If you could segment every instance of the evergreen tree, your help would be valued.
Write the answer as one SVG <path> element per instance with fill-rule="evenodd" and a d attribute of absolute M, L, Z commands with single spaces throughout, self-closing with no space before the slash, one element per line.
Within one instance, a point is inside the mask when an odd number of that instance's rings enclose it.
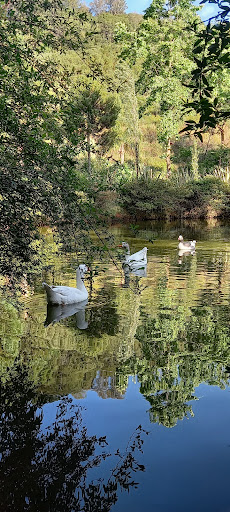
<path fill-rule="evenodd" d="M 139 141 L 140 137 L 139 128 L 139 119 L 138 104 L 135 89 L 135 83 L 133 74 L 131 68 L 125 63 L 121 63 L 118 67 L 117 72 L 117 76 L 119 83 L 119 95 L 122 106 L 118 119 L 118 123 L 120 123 L 119 129 L 120 147 L 120 160 L 122 165 L 124 163 L 125 155 L 125 146 L 131 148 L 135 154 L 135 163 L 136 173 L 138 176 L 139 168 Z"/>
<path fill-rule="evenodd" d="M 153 0 L 151 4 L 145 11 L 144 18 L 146 19 L 150 17 L 151 18 L 158 18 L 166 15 L 165 2 L 164 0 Z"/>
<path fill-rule="evenodd" d="M 190 2 L 180 0 L 174 5 L 169 4 L 166 11 L 163 1 L 158 2 L 154 0 L 146 12 L 145 17 L 136 34 L 128 33 L 124 26 L 119 28 L 124 42 L 122 55 L 132 64 L 142 57 L 142 66 L 137 83 L 137 89 L 143 98 L 141 104 L 140 113 L 154 114 L 159 116 L 158 127 L 158 140 L 163 144 L 166 154 L 167 176 L 170 177 L 171 171 L 171 147 L 172 141 L 179 132 L 184 104 L 188 97 L 190 91 L 183 85 L 190 74 L 192 69 L 191 40 L 191 34 L 186 31 L 187 20 L 195 18 L 194 7 Z"/>
<path fill-rule="evenodd" d="M 70 105 L 66 111 L 66 126 L 69 132 L 72 131 L 72 143 L 79 143 L 79 136 L 82 136 L 82 145 L 84 149 L 86 149 L 88 157 L 88 172 L 91 173 L 91 156 L 92 150 L 102 153 L 112 145 L 114 141 L 111 131 L 115 124 L 119 112 L 119 108 L 112 96 L 104 100 L 101 94 L 98 90 L 86 89 L 81 94 L 77 100 Z"/>

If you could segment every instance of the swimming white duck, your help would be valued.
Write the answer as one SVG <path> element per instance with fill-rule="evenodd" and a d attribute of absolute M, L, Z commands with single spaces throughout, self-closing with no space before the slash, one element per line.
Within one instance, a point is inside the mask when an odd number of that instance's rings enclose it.
<path fill-rule="evenodd" d="M 134 268 L 136 264 L 140 264 L 145 265 L 147 264 L 147 247 L 145 247 L 139 251 L 131 255 L 130 254 L 130 248 L 128 243 L 126 242 L 122 242 L 122 244 L 118 246 L 126 250 L 125 259 L 125 263 L 130 265 Z"/>
<path fill-rule="evenodd" d="M 194 251 L 195 249 L 196 242 L 195 240 L 186 242 L 185 243 L 182 235 L 179 235 L 178 240 L 179 240 L 178 249 L 181 251 Z"/>
<path fill-rule="evenodd" d="M 51 286 L 44 282 L 42 284 L 46 291 L 48 304 L 73 304 L 84 301 L 88 298 L 88 292 L 84 284 L 83 280 L 84 274 L 88 271 L 88 267 L 84 264 L 80 264 L 78 268 L 76 274 L 77 288 L 65 286 Z"/>

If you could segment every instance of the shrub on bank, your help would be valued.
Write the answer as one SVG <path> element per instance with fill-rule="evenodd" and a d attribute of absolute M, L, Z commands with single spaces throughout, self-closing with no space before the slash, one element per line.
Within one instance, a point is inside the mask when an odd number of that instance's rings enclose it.
<path fill-rule="evenodd" d="M 219 147 L 217 148 L 212 148 L 203 152 L 199 151 L 199 172 L 201 176 L 204 176 L 207 172 L 211 175 L 215 174 L 219 168 L 225 168 L 223 169 L 229 168 L 230 160 L 230 148 L 226 147 Z"/>
<path fill-rule="evenodd" d="M 128 213 L 136 217 L 148 219 L 157 218 L 197 217 L 204 218 L 210 216 L 216 217 L 230 214 L 230 189 L 229 185 L 223 182 L 218 178 L 208 176 L 202 179 L 189 181 L 182 185 L 176 185 L 169 181 L 163 180 L 147 180 L 143 178 L 127 183 L 121 187 L 120 192 L 121 204 Z"/>
<path fill-rule="evenodd" d="M 179 191 L 181 194 L 181 207 L 183 210 L 185 216 L 205 218 L 208 217 L 218 217 L 230 214 L 229 213 L 230 199 L 230 187 L 220 179 L 212 176 L 207 176 L 199 180 L 189 182 L 186 184 L 184 198 L 183 197 L 183 185 Z"/>
<path fill-rule="evenodd" d="M 169 181 L 157 179 L 158 180 L 147 180 L 142 177 L 122 186 L 120 190 L 121 198 L 121 203 L 125 210 L 127 210 L 129 214 L 146 218 L 162 217 L 166 216 L 166 211 L 173 211 L 179 208 L 178 198 L 177 198 L 175 189 Z"/>

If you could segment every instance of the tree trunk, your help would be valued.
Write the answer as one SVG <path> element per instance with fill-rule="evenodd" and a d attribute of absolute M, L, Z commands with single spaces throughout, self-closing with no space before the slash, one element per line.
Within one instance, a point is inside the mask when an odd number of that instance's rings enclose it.
<path fill-rule="evenodd" d="M 167 152 L 166 156 L 167 170 L 167 178 L 170 178 L 171 174 L 171 140 L 170 138 L 168 139 Z"/>
<path fill-rule="evenodd" d="M 222 126 L 219 126 L 219 128 L 221 139 L 221 145 L 224 145 L 225 137 L 224 128 L 223 124 Z"/>
<path fill-rule="evenodd" d="M 198 149 L 197 138 L 195 137 L 193 137 L 192 157 L 191 164 L 192 168 L 192 172 L 194 180 L 198 180 L 199 178 L 199 164 Z"/>
<path fill-rule="evenodd" d="M 136 175 L 138 178 L 139 174 L 139 144 L 137 141 L 135 144 L 135 161 Z"/>
<path fill-rule="evenodd" d="M 88 172 L 90 176 L 91 174 L 91 152 L 90 137 L 90 133 L 87 133 L 87 147 L 88 163 Z"/>
<path fill-rule="evenodd" d="M 120 162 L 122 166 L 124 163 L 125 154 L 124 143 L 122 143 L 120 147 Z"/>

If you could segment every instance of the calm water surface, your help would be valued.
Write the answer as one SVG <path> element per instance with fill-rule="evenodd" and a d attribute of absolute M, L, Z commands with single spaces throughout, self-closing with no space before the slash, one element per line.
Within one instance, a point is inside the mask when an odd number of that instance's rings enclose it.
<path fill-rule="evenodd" d="M 40 283 L 44 281 L 75 286 L 74 257 L 55 259 L 55 272 L 45 272 L 35 284 L 33 296 L 25 297 L 23 310 L 18 314 L 14 308 L 5 302 L 0 305 L 1 323 L 0 369 L 3 383 L 1 387 L 1 471 L 3 484 L 0 493 L 0 510 L 7 511 L 127 511 L 230 512 L 230 393 L 230 226 L 197 224 L 186 226 L 146 223 L 134 229 L 128 226 L 112 227 L 115 245 L 124 240 L 129 242 L 132 252 L 148 246 L 147 276 L 124 272 L 115 252 L 113 257 L 117 266 L 108 258 L 93 265 L 96 275 L 85 283 L 89 290 L 89 302 L 80 311 L 54 308 L 46 312 L 46 297 Z M 197 240 L 196 254 L 178 256 L 177 238 L 181 231 L 185 238 Z"/>

